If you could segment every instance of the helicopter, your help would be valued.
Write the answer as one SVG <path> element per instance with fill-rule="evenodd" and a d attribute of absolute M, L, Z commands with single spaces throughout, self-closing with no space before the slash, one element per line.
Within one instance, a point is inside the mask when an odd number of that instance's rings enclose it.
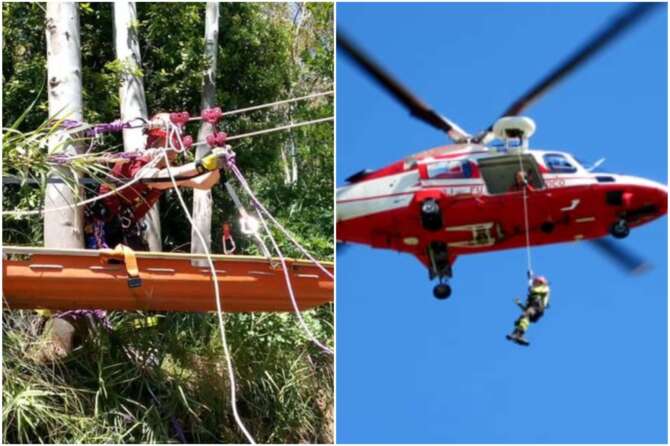
<path fill-rule="evenodd" d="M 446 133 L 453 143 L 420 152 L 376 170 L 362 170 L 346 178 L 347 184 L 337 189 L 337 243 L 355 243 L 412 254 L 428 269 L 429 279 L 439 281 L 432 292 L 439 299 L 449 298 L 452 291 L 449 282 L 453 275 L 453 264 L 459 256 L 509 249 L 585 240 L 590 240 L 630 271 L 643 270 L 645 263 L 610 240 L 607 236 L 621 239 L 627 237 L 632 229 L 661 217 L 667 213 L 667 186 L 641 177 L 600 172 L 598 163 L 587 167 L 573 155 L 565 151 L 530 149 L 530 140 L 536 129 L 535 121 L 521 114 L 535 101 L 568 75 L 612 42 L 654 8 L 655 4 L 637 4 L 628 9 L 517 100 L 494 123 L 479 133 L 471 134 L 438 113 L 412 93 L 338 30 L 337 45 L 370 76 L 411 112 L 412 116 Z"/>

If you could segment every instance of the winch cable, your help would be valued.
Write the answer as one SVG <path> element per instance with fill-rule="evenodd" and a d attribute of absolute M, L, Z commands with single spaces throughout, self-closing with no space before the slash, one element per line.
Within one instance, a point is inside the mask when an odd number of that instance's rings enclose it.
<path fill-rule="evenodd" d="M 236 388 L 236 384 L 231 357 L 226 336 L 225 325 L 223 318 L 224 313 L 220 301 L 220 292 L 217 274 L 214 265 L 210 251 L 204 237 L 192 218 L 188 208 L 183 198 L 171 169 L 167 151 L 163 151 L 163 158 L 175 192 L 186 217 L 197 235 L 206 256 L 213 283 L 217 310 L 218 325 L 228 371 L 230 383 L 231 402 L 234 418 L 239 428 L 251 444 L 257 444 L 246 428 L 240 417 L 237 409 Z M 167 145 L 175 133 L 179 144 L 183 149 L 183 145 L 179 131 L 175 132 L 176 125 L 172 124 L 169 128 L 168 137 L 166 143 Z"/>
<path fill-rule="evenodd" d="M 527 266 L 527 277 L 530 282 L 533 276 L 531 252 L 530 234 L 527 199 L 528 185 L 529 185 L 527 176 L 524 169 L 521 153 L 521 149 L 517 152 L 519 164 L 519 170 L 524 174 L 524 183 L 522 188 L 523 192 L 524 225 L 526 246 Z"/>

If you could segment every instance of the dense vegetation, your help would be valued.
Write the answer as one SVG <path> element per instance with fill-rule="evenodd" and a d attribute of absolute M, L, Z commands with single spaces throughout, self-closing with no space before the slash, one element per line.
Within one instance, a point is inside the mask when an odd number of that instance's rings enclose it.
<path fill-rule="evenodd" d="M 221 343 L 214 314 L 163 314 L 155 328 L 136 328 L 133 323 L 140 314 L 116 313 L 109 316 L 113 331 L 100 330 L 65 360 L 47 365 L 35 359 L 43 321 L 31 311 L 7 311 L 3 311 L 3 441 L 8 443 L 245 442 L 232 417 Z M 308 341 L 292 314 L 243 314 L 225 316 L 237 380 L 240 415 L 258 442 L 332 442 L 333 360 Z M 217 85 L 217 103 L 227 110 L 333 89 L 333 12 L 331 4 L 297 4 L 221 3 Z M 262 202 L 319 259 L 333 259 L 333 125 L 321 124 L 238 141 L 234 146 L 239 165 Z M 47 121 L 45 17 L 44 6 L 36 3 L 3 3 L 3 122 L 6 127 L 19 121 L 17 133 L 3 143 L 3 173 L 38 179 L 37 184 L 3 185 L 3 209 L 41 208 L 43 196 L 44 150 L 34 132 Z M 138 27 L 143 61 L 142 71 L 149 113 L 180 110 L 199 113 L 204 61 L 204 3 L 138 3 Z M 113 10 L 110 3 L 80 3 L 84 117 L 87 122 L 110 122 L 118 117 L 118 78 L 126 67 L 113 54 Z M 334 114 L 331 96 L 291 106 L 233 116 L 224 122 L 224 130 L 232 135 Z M 167 192 L 161 200 L 161 220 L 164 251 L 189 252 L 190 227 L 173 193 Z M 3 218 L 3 244 L 40 246 L 42 242 L 42 223 L 40 217 Z M 221 253 L 221 223 L 235 220 L 235 207 L 223 188 L 214 189 L 213 250 Z M 328 306 L 304 314 L 307 322 L 318 338 L 333 345 L 333 308 Z M 284 154 L 292 143 L 297 148 L 297 181 L 287 178 Z M 108 136 L 98 149 L 119 150 L 120 140 Z M 256 254 L 256 246 L 235 234 L 243 253 Z M 281 236 L 284 253 L 300 258 L 300 254 Z M 188 133 L 197 134 L 195 125 Z"/>

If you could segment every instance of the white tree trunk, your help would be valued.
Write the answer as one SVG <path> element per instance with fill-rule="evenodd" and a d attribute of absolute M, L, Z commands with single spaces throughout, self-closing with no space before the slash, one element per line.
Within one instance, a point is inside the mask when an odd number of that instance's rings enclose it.
<path fill-rule="evenodd" d="M 121 119 L 125 121 L 138 117 L 147 118 L 147 109 L 142 77 L 137 74 L 141 68 L 141 59 L 138 36 L 136 28 L 137 16 L 135 2 L 114 2 L 115 39 L 116 57 L 123 64 L 124 69 L 119 90 L 120 107 Z M 145 237 L 151 251 L 162 251 L 159 207 L 157 202 L 144 219 L 146 226 Z M 146 139 L 141 128 L 136 129 L 124 129 L 123 133 L 124 151 L 129 152 L 144 150 Z"/>
<path fill-rule="evenodd" d="M 297 155 L 295 141 L 293 133 L 294 130 L 289 130 L 290 160 L 291 158 L 291 172 L 289 184 L 293 184 L 297 183 L 298 179 L 298 170 Z M 289 122 L 293 125 L 293 120 L 291 110 L 291 105 L 289 105 Z"/>
<path fill-rule="evenodd" d="M 283 169 L 284 173 L 284 184 L 288 185 L 291 184 L 291 172 L 289 164 L 289 157 L 287 154 L 287 150 L 290 150 L 289 144 L 284 144 L 281 148 L 280 152 L 281 156 Z"/>
<path fill-rule="evenodd" d="M 82 92 L 79 26 L 79 16 L 77 5 L 71 2 L 46 2 L 46 27 L 49 115 L 58 119 L 82 120 Z M 83 209 L 71 207 L 61 211 L 47 212 L 44 216 L 44 243 L 45 247 L 64 248 L 84 248 L 83 223 Z M 80 199 L 81 195 L 73 192 L 66 184 L 47 184 L 45 200 L 45 209 L 70 206 Z M 49 140 L 49 151 L 58 151 L 73 154 L 77 154 L 77 150 L 66 133 L 58 133 Z M 72 180 L 72 174 L 64 169 L 59 169 L 59 174 L 64 177 L 69 176 Z"/>
<path fill-rule="evenodd" d="M 219 22 L 219 3 L 208 2 L 206 7 L 205 28 L 205 56 L 208 62 L 208 66 L 203 78 L 203 91 L 201 107 L 203 109 L 214 106 L 216 99 L 216 86 L 215 81 L 217 65 Z M 193 219 L 197 228 L 202 234 L 207 244 L 207 248 L 211 248 L 212 244 L 211 236 L 212 204 L 212 195 L 210 190 L 195 190 L 193 192 Z M 191 253 L 202 253 L 206 250 L 193 228 L 191 238 Z M 215 130 L 213 126 L 203 121 L 198 133 L 198 141 L 206 140 L 204 139 Z M 198 146 L 196 154 L 197 159 L 203 157 L 210 149 L 206 146 Z"/>
<path fill-rule="evenodd" d="M 294 87 L 296 83 L 301 84 L 302 73 L 303 69 L 303 64 L 300 58 L 299 50 L 300 42 L 300 33 L 302 26 L 307 14 L 307 10 L 304 3 L 297 3 L 293 22 L 293 43 L 291 51 L 293 64 L 298 69 L 298 73 L 296 79 L 292 80 L 288 96 L 292 96 L 295 90 Z M 285 184 L 295 184 L 298 179 L 298 166 L 295 142 L 293 135 L 293 130 L 289 130 L 289 138 L 286 143 L 290 158 L 290 167 L 288 159 L 284 159 L 286 155 L 282 153 L 285 164 Z M 287 115 L 290 123 L 293 124 L 292 110 L 292 106 L 289 104 Z"/>

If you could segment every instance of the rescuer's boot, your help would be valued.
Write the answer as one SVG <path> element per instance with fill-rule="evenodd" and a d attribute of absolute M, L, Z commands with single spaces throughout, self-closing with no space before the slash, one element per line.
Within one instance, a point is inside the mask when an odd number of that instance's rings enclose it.
<path fill-rule="evenodd" d="M 517 327 L 511 334 L 506 335 L 507 339 L 520 345 L 526 346 L 530 345 L 529 341 L 527 341 L 524 337 L 524 331 Z"/>

